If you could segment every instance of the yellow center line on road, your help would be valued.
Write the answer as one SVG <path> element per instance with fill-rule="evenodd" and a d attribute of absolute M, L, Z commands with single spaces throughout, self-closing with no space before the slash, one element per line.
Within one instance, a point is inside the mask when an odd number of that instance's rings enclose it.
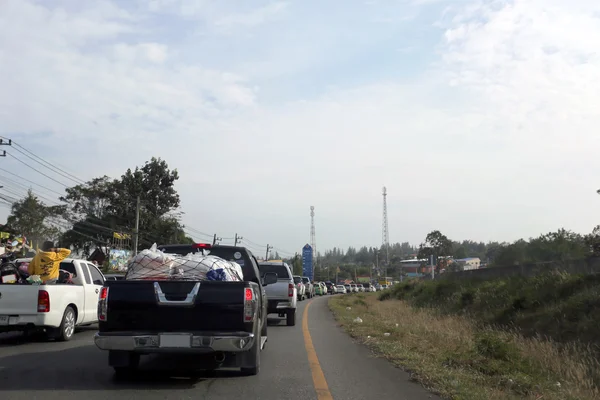
<path fill-rule="evenodd" d="M 308 327 L 308 311 L 312 301 L 312 299 L 306 306 L 303 314 L 302 323 L 302 328 L 305 346 L 312 375 L 314 385 L 317 395 L 317 400 L 334 400 L 329 390 L 328 385 L 318 359 Z"/>

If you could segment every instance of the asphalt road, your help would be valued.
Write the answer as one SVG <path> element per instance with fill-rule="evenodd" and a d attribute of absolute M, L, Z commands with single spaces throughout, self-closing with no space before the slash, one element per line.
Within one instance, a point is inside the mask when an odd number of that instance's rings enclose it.
<path fill-rule="evenodd" d="M 336 324 L 326 304 L 328 296 L 299 302 L 297 325 L 289 328 L 277 318 L 269 319 L 268 342 L 261 356 L 261 372 L 255 377 L 244 377 L 234 370 L 226 370 L 190 375 L 191 365 L 169 357 L 147 357 L 141 367 L 144 372 L 130 381 L 115 381 L 112 370 L 107 363 L 107 354 L 97 349 L 93 343 L 94 326 L 79 332 L 67 343 L 26 341 L 20 336 L 5 334 L 0 336 L 0 400 L 31 400 L 35 399 L 54 400 L 180 399 L 196 399 L 331 400 L 367 400 L 372 399 L 417 400 L 437 398 L 418 385 L 408 380 L 408 375 L 382 359 L 374 357 L 366 347 L 355 343 Z"/>

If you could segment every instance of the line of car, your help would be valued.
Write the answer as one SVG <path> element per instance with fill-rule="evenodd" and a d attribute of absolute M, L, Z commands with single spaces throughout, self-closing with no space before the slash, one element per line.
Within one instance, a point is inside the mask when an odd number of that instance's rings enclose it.
<path fill-rule="evenodd" d="M 330 282 L 326 282 L 325 285 L 327 285 L 330 294 L 344 294 L 348 293 L 371 292 L 375 292 L 387 289 L 390 286 L 386 284 L 359 283 L 345 284 L 334 284 Z"/>

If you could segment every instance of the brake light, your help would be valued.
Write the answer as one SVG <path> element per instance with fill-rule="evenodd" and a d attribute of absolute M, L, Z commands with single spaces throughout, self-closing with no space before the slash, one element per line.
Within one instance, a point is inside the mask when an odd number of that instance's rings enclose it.
<path fill-rule="evenodd" d="M 201 243 L 197 243 L 192 245 L 193 248 L 205 249 L 209 249 L 213 246 L 211 244 Z"/>
<path fill-rule="evenodd" d="M 38 312 L 43 312 L 45 313 L 50 311 L 50 299 L 49 294 L 47 291 L 43 290 L 39 290 L 38 293 Z"/>
<path fill-rule="evenodd" d="M 255 318 L 256 314 L 256 300 L 252 288 L 245 288 L 244 297 L 244 322 L 253 322 Z"/>
<path fill-rule="evenodd" d="M 109 289 L 108 287 L 102 287 L 100 291 L 98 303 L 98 308 L 97 312 L 99 321 L 107 321 L 107 309 Z"/>
<path fill-rule="evenodd" d="M 288 286 L 289 290 L 288 288 L 288 297 L 293 297 L 294 295 L 294 284 L 290 283 Z"/>

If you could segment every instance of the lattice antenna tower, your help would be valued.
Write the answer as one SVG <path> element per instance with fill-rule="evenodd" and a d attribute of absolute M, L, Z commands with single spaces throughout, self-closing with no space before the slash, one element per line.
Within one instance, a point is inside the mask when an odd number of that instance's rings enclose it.
<path fill-rule="evenodd" d="M 382 190 L 383 200 L 383 211 L 382 234 L 382 244 L 385 250 L 386 262 L 385 264 L 388 265 L 389 263 L 389 233 L 388 226 L 387 203 L 387 190 L 385 185 Z"/>
<path fill-rule="evenodd" d="M 316 245 L 315 225 L 314 218 L 315 215 L 314 210 L 314 206 L 310 206 L 311 225 L 310 236 L 310 244 L 312 248 L 313 254 L 312 252 L 313 262 L 313 270 L 317 260 Z M 313 273 L 314 275 L 314 270 Z"/>

